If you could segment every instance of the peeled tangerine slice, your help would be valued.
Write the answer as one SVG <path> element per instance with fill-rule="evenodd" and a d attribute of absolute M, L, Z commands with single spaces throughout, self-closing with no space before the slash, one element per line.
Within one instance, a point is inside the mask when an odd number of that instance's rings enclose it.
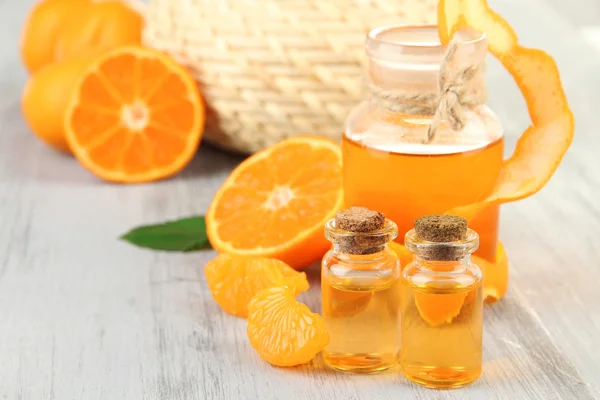
<path fill-rule="evenodd" d="M 560 163 L 574 136 L 574 118 L 567 102 L 555 61 L 542 50 L 526 48 L 520 45 L 515 33 L 507 22 L 489 7 L 486 0 L 440 0 L 438 8 L 438 20 L 440 40 L 444 43 L 448 43 L 455 32 L 462 28 L 468 27 L 485 33 L 491 53 L 495 55 L 512 76 L 523 94 L 527 104 L 532 124 L 521 136 L 511 157 L 504 162 L 497 184 L 493 192 L 485 199 L 477 203 L 452 209 L 448 213 L 460 215 L 470 219 L 486 206 L 500 204 L 518 200 L 536 193 L 548 182 Z"/>
<path fill-rule="evenodd" d="M 313 359 L 329 342 L 329 336 L 321 316 L 311 312 L 307 306 L 296 301 L 294 291 L 290 288 L 282 286 L 263 290 L 253 297 L 248 307 L 249 311 L 247 333 L 252 346 L 264 360 L 274 365 L 288 367 L 306 363 Z"/>
<path fill-rule="evenodd" d="M 215 301 L 228 313 L 241 317 L 248 317 L 248 304 L 252 297 L 263 289 L 283 285 L 291 287 L 296 295 L 309 289 L 309 285 L 305 273 L 296 271 L 284 262 L 271 258 L 255 257 L 222 254 L 206 264 L 205 273 L 209 289 Z"/>

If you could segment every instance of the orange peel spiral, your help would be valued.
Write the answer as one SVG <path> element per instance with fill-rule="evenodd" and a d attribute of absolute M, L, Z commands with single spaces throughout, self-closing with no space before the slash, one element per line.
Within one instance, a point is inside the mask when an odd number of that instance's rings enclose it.
<path fill-rule="evenodd" d="M 469 28 L 485 33 L 490 51 L 502 64 L 511 75 L 522 93 L 526 102 L 532 124 L 525 130 L 518 141 L 511 157 L 505 160 L 496 185 L 492 193 L 480 202 L 451 209 L 448 213 L 459 215 L 471 220 L 484 207 L 520 200 L 536 193 L 543 188 L 553 175 L 573 140 L 575 123 L 562 86 L 559 71 L 553 58 L 541 50 L 529 48 L 520 45 L 516 34 L 507 21 L 489 7 L 486 0 L 440 0 L 438 7 L 438 26 L 441 42 L 447 44 L 458 29 Z"/>

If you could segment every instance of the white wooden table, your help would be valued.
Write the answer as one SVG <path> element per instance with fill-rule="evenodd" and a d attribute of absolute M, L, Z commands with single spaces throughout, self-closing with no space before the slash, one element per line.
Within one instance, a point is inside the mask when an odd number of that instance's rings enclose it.
<path fill-rule="evenodd" d="M 244 320 L 225 315 L 212 300 L 202 273 L 204 263 L 215 255 L 212 251 L 178 254 L 148 252 L 117 240 L 118 235 L 134 226 L 204 212 L 218 186 L 240 159 L 204 146 L 191 166 L 183 174 L 167 182 L 137 186 L 116 186 L 97 181 L 72 159 L 49 150 L 29 133 L 20 112 L 19 96 L 26 77 L 17 55 L 18 32 L 32 0 L 0 0 L 0 293 L 0 399 L 88 400 L 103 399 L 344 399 L 600 399 L 600 147 L 597 111 L 600 103 L 600 29 L 600 7 L 595 0 L 490 0 L 491 4 L 512 22 L 524 43 L 545 48 L 557 58 L 577 121 L 577 137 L 560 170 L 543 191 L 531 199 L 503 207 L 501 235 L 512 262 L 509 293 L 501 302 L 485 310 L 484 371 L 482 378 L 470 388 L 445 392 L 427 390 L 408 383 L 397 370 L 375 376 L 355 376 L 330 372 L 320 360 L 296 369 L 275 369 L 259 359 L 247 342 Z M 490 103 L 505 123 L 509 152 L 528 119 L 515 85 L 494 62 L 489 71 Z M 309 269 L 312 289 L 301 297 L 315 310 L 319 309 L 318 268 Z"/>

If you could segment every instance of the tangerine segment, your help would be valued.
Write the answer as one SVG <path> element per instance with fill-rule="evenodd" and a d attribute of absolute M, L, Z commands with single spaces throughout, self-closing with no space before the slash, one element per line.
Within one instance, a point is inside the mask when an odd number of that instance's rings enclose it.
<path fill-rule="evenodd" d="M 253 297 L 248 307 L 249 311 L 247 333 L 252 346 L 265 361 L 277 366 L 288 367 L 308 363 L 329 344 L 329 336 L 326 330 L 324 322 L 320 315 L 311 312 L 307 306 L 296 301 L 294 291 L 284 285 L 263 290 Z"/>
<path fill-rule="evenodd" d="M 205 273 L 209 289 L 215 301 L 228 313 L 242 317 L 248 317 L 248 304 L 252 297 L 263 289 L 281 285 L 285 285 L 293 288 L 295 294 L 308 290 L 309 285 L 305 273 L 298 272 L 279 260 L 266 258 L 238 256 L 222 254 L 206 264 Z"/>
<path fill-rule="evenodd" d="M 342 157 L 339 145 L 328 139 L 313 137 L 296 137 L 288 139 L 255 154 L 244 161 L 233 171 L 216 194 L 206 215 L 207 233 L 213 247 L 218 251 L 233 254 L 275 257 L 297 269 L 305 267 L 320 259 L 330 246 L 322 233 L 324 223 L 341 208 L 343 199 L 341 166 Z"/>
<path fill-rule="evenodd" d="M 504 162 L 497 184 L 493 192 L 481 202 L 453 209 L 447 212 L 460 215 L 470 219 L 487 206 L 500 204 L 521 199 L 536 193 L 547 183 L 556 170 L 572 141 L 574 133 L 574 117 L 568 105 L 555 61 L 547 54 L 540 50 L 527 48 L 519 45 L 517 36 L 509 24 L 489 7 L 486 0 L 440 0 L 438 7 L 438 21 L 440 40 L 446 44 L 457 30 L 467 27 L 486 33 L 489 48 L 512 76 L 523 94 L 527 104 L 532 124 L 521 136 L 511 157 Z"/>
<path fill-rule="evenodd" d="M 75 156 L 83 166 L 102 179 L 115 182 L 145 182 L 161 179 L 175 174 L 185 167 L 193 157 L 199 144 L 204 126 L 205 115 L 200 95 L 194 80 L 188 71 L 164 54 L 153 50 L 134 46 L 129 46 L 116 49 L 97 57 L 86 70 L 70 98 L 65 120 L 66 138 Z M 165 101 L 169 102 L 168 110 L 163 107 Z M 154 97 L 152 93 L 161 93 Z"/>
<path fill-rule="evenodd" d="M 446 323 L 450 323 L 460 312 L 469 292 L 450 294 L 441 294 L 422 292 L 415 289 L 414 294 L 415 304 L 422 318 L 432 326 L 438 326 Z"/>
<path fill-rule="evenodd" d="M 73 111 L 71 117 L 76 125 L 81 126 L 79 133 L 79 139 L 81 144 L 89 148 L 94 146 L 99 140 L 103 142 L 102 138 L 106 134 L 110 136 L 115 129 L 121 129 L 120 119 L 118 114 L 108 109 L 96 108 L 85 106 L 78 106 Z"/>
<path fill-rule="evenodd" d="M 282 271 L 284 279 L 284 285 L 290 287 L 295 287 L 295 293 L 299 294 L 308 290 L 309 289 L 309 285 L 306 274 L 304 272 L 300 272 L 294 269 L 285 263 L 281 261 L 274 259 L 269 259 L 277 262 L 276 264 Z"/>
<path fill-rule="evenodd" d="M 473 256 L 473 262 L 481 268 L 483 275 L 483 281 L 484 285 L 483 294 L 486 303 L 493 303 L 501 299 L 505 294 L 508 288 L 509 268 L 509 262 L 502 242 L 498 242 L 495 263 L 491 263 L 481 257 Z"/>

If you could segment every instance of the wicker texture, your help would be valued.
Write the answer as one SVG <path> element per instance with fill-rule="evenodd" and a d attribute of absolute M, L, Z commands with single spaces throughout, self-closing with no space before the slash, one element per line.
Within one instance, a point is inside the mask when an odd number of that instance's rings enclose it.
<path fill-rule="evenodd" d="M 366 33 L 374 27 L 395 23 L 414 25 L 435 22 L 435 0 L 150 0 L 144 12 L 147 20 L 144 35 L 145 44 L 167 52 L 190 69 L 197 79 L 208 104 L 209 113 L 205 138 L 221 147 L 245 153 L 254 152 L 290 136 L 312 134 L 339 139 L 348 111 L 362 99 L 362 79 L 365 57 L 363 47 Z"/>

